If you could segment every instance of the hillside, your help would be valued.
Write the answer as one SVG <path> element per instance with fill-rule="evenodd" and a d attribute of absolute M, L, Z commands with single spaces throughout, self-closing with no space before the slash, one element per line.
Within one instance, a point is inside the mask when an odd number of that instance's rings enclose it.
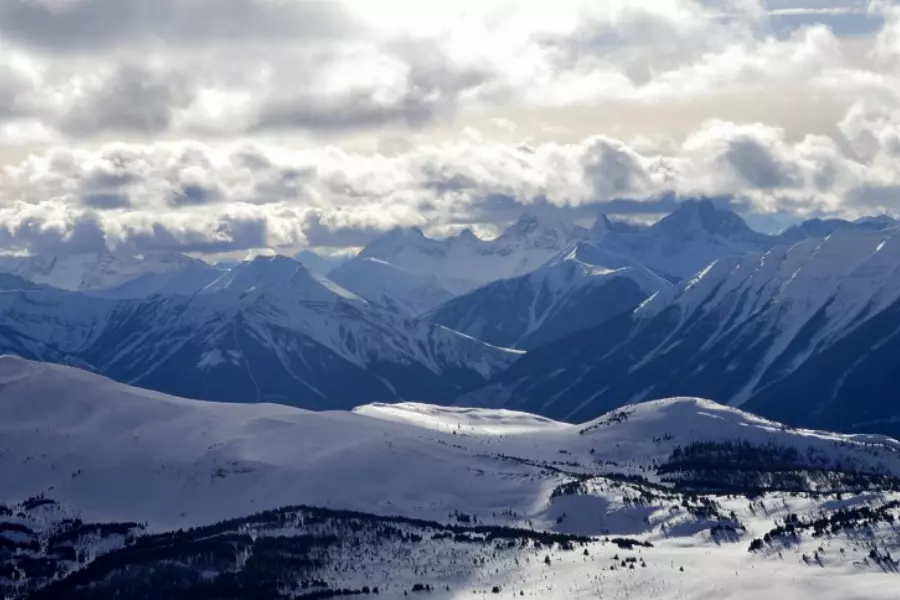
<path fill-rule="evenodd" d="M 519 356 L 516 352 L 497 348 L 429 323 L 410 319 L 366 302 L 287 257 L 259 258 L 235 266 L 193 296 L 153 296 L 145 299 L 111 300 L 81 293 L 53 289 L 17 290 L 0 294 L 0 351 L 35 359 L 83 365 L 118 380 L 149 388 L 201 399 L 237 402 L 278 402 L 315 409 L 348 408 L 359 404 L 362 397 L 383 401 L 430 399 L 447 403 L 463 389 L 481 382 Z"/>
<path fill-rule="evenodd" d="M 219 551 L 215 571 L 235 567 L 242 578 L 275 583 L 261 566 L 316 543 L 316 569 L 295 562 L 288 568 L 320 590 L 380 588 L 394 598 L 428 584 L 436 598 L 499 590 L 555 598 L 655 596 L 665 598 L 750 598 L 773 586 L 798 593 L 822 589 L 826 599 L 862 593 L 869 598 L 890 598 L 896 587 L 892 555 L 900 546 L 900 539 L 888 522 L 900 512 L 900 442 L 875 436 L 847 436 L 788 428 L 705 400 L 677 398 L 631 406 L 577 427 L 515 412 L 408 404 L 363 406 L 353 412 L 315 413 L 277 405 L 239 405 L 192 401 L 132 388 L 77 369 L 2 357 L 0 365 L 0 473 L 4 481 L 0 501 L 8 507 L 0 531 L 21 531 L 5 565 L 28 565 L 26 556 L 39 556 L 64 575 L 76 564 L 96 564 L 82 575 L 64 579 L 67 589 L 94 598 L 85 582 L 139 560 L 138 556 L 168 539 L 166 552 L 185 557 L 181 573 L 167 584 L 198 590 L 202 583 L 187 576 L 201 566 L 198 541 L 246 550 L 237 555 L 267 557 L 262 564 Z M 61 548 L 50 554 L 28 541 L 26 530 L 76 543 L 74 562 Z M 108 523 L 106 542 L 71 529 L 75 514 L 86 523 Z M 134 586 L 149 573 L 133 568 L 103 585 Z M 173 528 L 215 524 L 212 529 L 162 536 Z M 540 537 L 531 530 L 576 537 Z M 259 543 L 280 536 L 282 546 Z M 235 580 L 213 576 L 220 586 Z"/>
<path fill-rule="evenodd" d="M 653 296 L 635 311 L 530 353 L 496 378 L 492 384 L 461 399 L 461 403 L 501 405 L 565 420 L 586 420 L 623 404 L 667 396 L 696 395 L 740 406 L 792 424 L 847 431 L 872 431 L 894 434 L 897 413 L 891 392 L 898 384 L 895 334 L 898 327 L 900 229 L 877 231 L 842 229 L 822 240 L 812 239 L 763 253 L 719 259 L 691 279 Z"/>

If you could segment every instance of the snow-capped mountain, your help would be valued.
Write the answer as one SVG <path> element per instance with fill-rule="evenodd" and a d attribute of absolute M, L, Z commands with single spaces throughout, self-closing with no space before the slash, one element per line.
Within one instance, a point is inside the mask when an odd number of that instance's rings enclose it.
<path fill-rule="evenodd" d="M 335 283 L 369 301 L 406 316 L 418 316 L 442 304 L 455 296 L 450 291 L 443 287 L 434 274 L 426 274 L 411 271 L 376 258 L 358 258 L 345 263 L 331 271 L 328 276 Z"/>
<path fill-rule="evenodd" d="M 674 280 L 681 280 L 691 276 L 712 262 L 726 256 L 737 256 L 768 249 L 774 241 L 768 236 L 754 231 L 733 211 L 718 208 L 711 200 L 690 200 L 682 201 L 674 212 L 647 228 L 626 227 L 610 221 L 605 215 L 600 215 L 591 231 L 592 242 Z"/>
<path fill-rule="evenodd" d="M 195 263 L 190 263 L 178 268 L 166 271 L 145 273 L 116 286 L 86 291 L 92 295 L 110 299 L 141 299 L 156 295 L 190 296 L 199 292 L 218 279 L 223 275 L 224 271 L 199 261 Z"/>
<path fill-rule="evenodd" d="M 299 263 L 286 257 L 260 257 L 233 268 L 193 297 L 157 296 L 142 300 L 116 301 L 55 289 L 0 293 L 0 348 L 28 357 L 83 365 L 121 381 L 195 398 L 239 402 L 279 402 L 317 409 L 352 407 L 366 400 L 428 399 L 447 401 L 465 387 L 477 384 L 519 356 L 513 351 L 497 348 L 436 325 L 404 318 L 359 299 L 326 279 L 313 275 Z"/>
<path fill-rule="evenodd" d="M 595 416 L 620 404 L 670 395 L 698 395 L 741 406 L 795 424 L 851 431 L 895 431 L 894 419 L 899 416 L 891 391 L 900 383 L 896 358 L 900 346 L 895 335 L 900 329 L 900 228 L 881 231 L 842 228 L 823 240 L 813 239 L 760 254 L 721 259 L 679 286 L 658 293 L 634 312 L 531 353 L 498 377 L 495 384 L 462 401 L 499 402 L 557 418 L 579 420 Z"/>
<path fill-rule="evenodd" d="M 331 271 L 339 267 L 350 258 L 346 256 L 333 256 L 321 254 L 309 249 L 304 249 L 293 257 L 300 262 L 311 272 L 317 275 L 326 276 Z"/>
<path fill-rule="evenodd" d="M 430 320 L 495 345 L 528 350 L 550 342 L 579 330 L 595 326 L 617 315 L 633 310 L 651 295 L 670 285 L 666 280 L 623 257 L 586 242 L 578 242 L 543 267 L 523 276 L 494 282 L 467 294 L 451 300 L 426 316 Z"/>
<path fill-rule="evenodd" d="M 586 238 L 587 231 L 579 227 L 559 222 L 545 222 L 531 215 L 524 215 L 494 240 L 482 240 L 467 229 L 458 235 L 444 240 L 429 239 L 417 228 L 393 230 L 367 245 L 352 262 L 367 259 L 377 259 L 413 273 L 436 278 L 440 285 L 454 295 L 463 294 L 492 281 L 521 275 L 537 269 L 575 241 Z"/>
<path fill-rule="evenodd" d="M 418 593 L 444 599 L 499 594 L 548 598 L 753 598 L 773 590 L 799 597 L 812 588 L 823 598 L 895 598 L 900 498 L 900 442 L 877 436 L 846 436 L 788 428 L 735 409 L 692 398 L 676 398 L 627 407 L 577 427 L 517 412 L 410 405 L 366 405 L 353 412 L 309 412 L 285 406 L 202 403 L 126 386 L 81 370 L 0 356 L 0 538 L 0 589 L 12 597 L 133 597 L 142 589 L 194 598 L 215 586 L 219 596 L 238 597 L 237 590 L 265 590 L 268 598 L 368 594 L 394 599 Z"/>
<path fill-rule="evenodd" d="M 80 253 L 54 256 L 36 256 L 7 258 L 0 262 L 0 269 L 33 282 L 71 291 L 95 290 L 118 287 L 133 279 L 150 274 L 161 274 L 175 272 L 188 268 L 197 270 L 207 265 L 202 261 L 177 253 L 150 253 L 143 255 L 132 255 L 119 253 L 104 252 L 100 253 Z"/>
<path fill-rule="evenodd" d="M 822 239 L 840 230 L 882 231 L 900 226 L 900 222 L 886 215 L 870 217 L 865 217 L 852 221 L 840 219 L 811 219 L 789 228 L 777 236 L 775 236 L 775 240 L 778 245 L 788 245 L 808 239 Z"/>

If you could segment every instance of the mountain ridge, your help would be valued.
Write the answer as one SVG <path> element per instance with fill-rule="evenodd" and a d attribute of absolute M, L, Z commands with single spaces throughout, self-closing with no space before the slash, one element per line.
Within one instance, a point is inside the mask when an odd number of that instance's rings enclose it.
<path fill-rule="evenodd" d="M 363 391 L 381 400 L 430 398 L 448 400 L 461 385 L 473 385 L 519 355 L 424 322 L 406 319 L 364 301 L 323 278 L 313 275 L 293 259 L 260 258 L 244 263 L 224 275 L 206 291 L 190 296 L 154 296 L 141 300 L 111 300 L 53 289 L 0 293 L 0 348 L 55 362 L 76 361 L 122 381 L 205 399 L 257 402 L 266 399 L 322 409 L 351 407 Z"/>
<path fill-rule="evenodd" d="M 790 423 L 845 430 L 855 425 L 836 407 L 854 405 L 863 415 L 867 406 L 883 419 L 890 416 L 891 363 L 889 343 L 898 324 L 894 316 L 900 303 L 900 232 L 900 228 L 882 231 L 840 230 L 822 240 L 811 240 L 759 254 L 721 259 L 681 285 L 664 290 L 630 313 L 529 354 L 498 376 L 496 383 L 462 398 L 467 403 L 507 398 L 510 406 L 564 419 L 583 419 L 623 403 L 669 395 L 699 395 L 746 406 L 764 415 L 773 414 Z M 807 375 L 806 384 L 818 379 L 815 403 L 791 379 L 801 366 L 828 351 L 843 357 L 826 372 Z M 866 401 L 853 400 L 852 390 L 842 391 L 842 377 L 865 365 L 885 367 L 868 388 Z M 869 350 L 859 355 L 860 337 L 852 348 L 842 346 L 856 332 L 877 317 L 882 324 L 876 331 L 868 327 Z M 792 387 L 791 400 L 777 399 L 782 385 Z M 872 389 L 875 380 L 884 389 L 880 393 Z M 884 422 L 882 432 L 897 433 Z"/>

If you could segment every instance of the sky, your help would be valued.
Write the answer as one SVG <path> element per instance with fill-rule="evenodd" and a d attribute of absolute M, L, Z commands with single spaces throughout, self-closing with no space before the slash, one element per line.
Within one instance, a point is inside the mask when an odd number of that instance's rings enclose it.
<path fill-rule="evenodd" d="M 351 251 L 396 226 L 416 226 L 437 237 L 471 228 L 482 236 L 493 235 L 524 211 L 567 220 L 589 221 L 602 210 L 624 219 L 651 220 L 687 197 L 717 197 L 762 229 L 776 229 L 804 218 L 900 214 L 900 4 L 886 0 L 463 0 L 439 4 L 409 0 L 6 0 L 0 3 L 0 252 L 47 254 L 111 250 L 131 252 L 176 251 L 217 256 L 313 248 L 326 253 Z"/>

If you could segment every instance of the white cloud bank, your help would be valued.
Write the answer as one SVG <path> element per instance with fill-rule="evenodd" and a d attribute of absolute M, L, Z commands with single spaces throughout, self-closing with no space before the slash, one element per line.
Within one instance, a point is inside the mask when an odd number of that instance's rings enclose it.
<path fill-rule="evenodd" d="M 900 10 L 890 2 L 820 4 L 818 11 L 801 2 L 658 0 L 558 1 L 554 3 L 469 0 L 438 6 L 403 0 L 200 0 L 10 0 L 0 4 L 0 146 L 22 155 L 0 169 L 0 250 L 55 252 L 111 247 L 227 252 L 266 247 L 357 246 L 395 225 L 415 225 L 438 232 L 469 223 L 489 225 L 507 218 L 509 204 L 578 207 L 625 199 L 637 207 L 667 194 L 731 196 L 747 212 L 799 217 L 821 215 L 851 216 L 900 210 Z M 632 103 L 665 116 L 668 105 L 695 101 L 709 108 L 708 118 L 684 137 L 653 136 L 619 140 L 606 131 L 585 131 L 566 141 L 516 139 L 548 110 L 587 109 L 600 113 L 613 103 Z M 733 122 L 716 117 L 715 103 L 770 94 L 797 97 L 787 115 L 814 112 L 822 101 L 847 108 L 842 121 L 829 124 L 830 134 L 798 134 L 775 122 Z M 866 13 L 884 23 L 871 38 L 847 40 L 814 16 Z M 488 122 L 503 135 L 438 133 L 449 123 Z M 392 154 L 353 151 L 349 139 L 382 137 Z M 772 27 L 771 18 L 809 15 L 787 34 Z"/>

